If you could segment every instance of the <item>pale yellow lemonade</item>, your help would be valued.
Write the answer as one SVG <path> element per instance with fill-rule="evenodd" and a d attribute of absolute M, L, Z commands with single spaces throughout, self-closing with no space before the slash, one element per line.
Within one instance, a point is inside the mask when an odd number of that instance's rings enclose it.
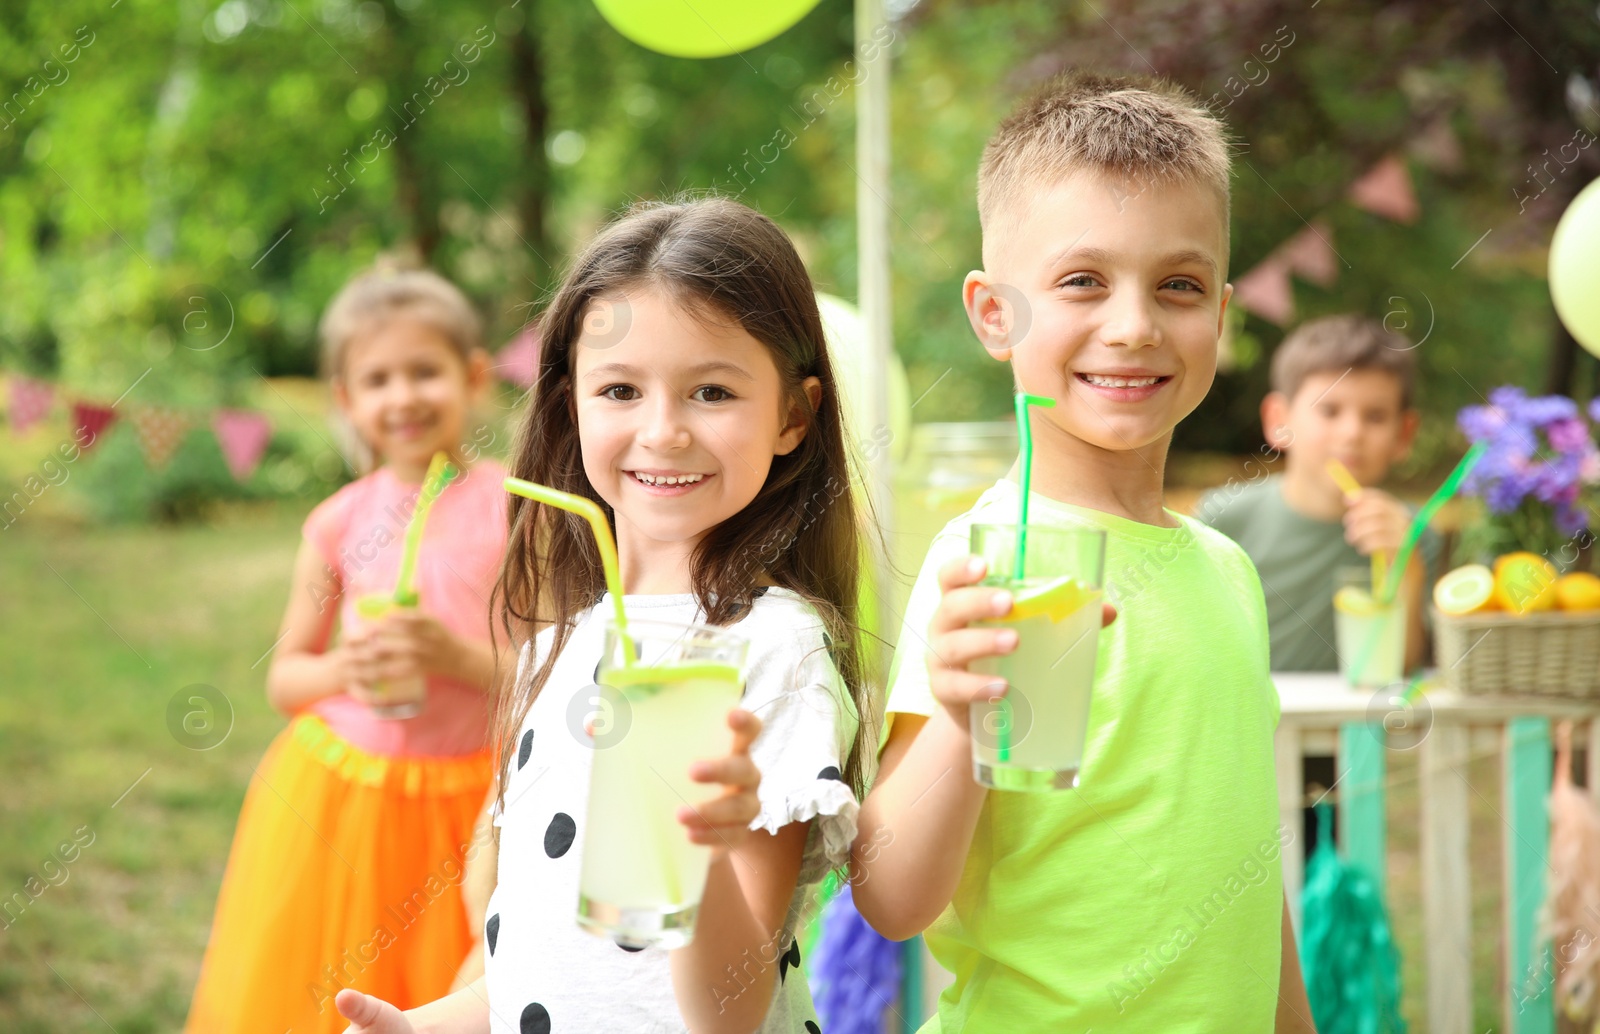
<path fill-rule="evenodd" d="M 581 874 L 578 921 L 585 928 L 629 946 L 679 947 L 690 942 L 710 860 L 710 847 L 692 843 L 675 813 L 708 797 L 712 787 L 689 779 L 690 764 L 727 754 L 731 740 L 725 717 L 740 701 L 743 679 L 739 666 L 702 662 L 612 669 L 601 671 L 602 717 L 617 725 L 610 729 L 597 719 Z"/>
<path fill-rule="evenodd" d="M 980 623 L 984 627 L 1010 627 L 1018 631 L 1018 646 L 1009 654 L 972 663 L 971 670 L 1004 678 L 1010 688 L 1002 701 L 973 703 L 970 716 L 975 781 L 990 787 L 1018 790 L 1051 790 L 1075 787 L 1082 762 L 1091 704 L 1103 595 L 1099 589 L 1085 587 L 1070 578 L 1036 579 L 1009 586 L 1018 598 L 1009 619 Z"/>
<path fill-rule="evenodd" d="M 1365 588 L 1347 584 L 1337 591 L 1334 598 L 1336 643 L 1340 670 L 1346 684 L 1356 687 L 1382 687 L 1403 679 L 1406 640 L 1407 608 L 1403 600 L 1398 599 L 1387 605 L 1379 604 Z"/>
<path fill-rule="evenodd" d="M 422 711 L 427 694 L 425 676 L 419 675 L 408 678 L 376 682 L 368 688 L 377 700 L 371 709 L 378 718 L 401 719 L 414 717 Z M 391 593 L 375 593 L 358 597 L 355 602 L 357 616 L 362 625 L 381 621 L 391 611 L 409 606 L 397 602 Z"/>

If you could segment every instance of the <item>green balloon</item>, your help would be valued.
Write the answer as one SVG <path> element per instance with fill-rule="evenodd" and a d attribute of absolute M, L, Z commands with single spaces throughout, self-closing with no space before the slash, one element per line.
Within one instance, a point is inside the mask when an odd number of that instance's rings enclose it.
<path fill-rule="evenodd" d="M 1556 311 L 1570 333 L 1588 351 L 1600 358 L 1600 180 L 1595 180 L 1579 193 L 1569 206 L 1558 224 L 1552 239 L 1549 255 L 1549 284 Z"/>
<path fill-rule="evenodd" d="M 624 36 L 642 46 L 675 57 L 704 58 L 734 54 L 771 40 L 801 20 L 820 0 L 595 0 L 596 6 L 605 19 Z"/>

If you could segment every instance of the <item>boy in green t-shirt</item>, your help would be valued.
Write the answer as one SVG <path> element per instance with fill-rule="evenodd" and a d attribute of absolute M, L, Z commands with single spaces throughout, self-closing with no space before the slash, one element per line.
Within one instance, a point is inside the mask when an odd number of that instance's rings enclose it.
<path fill-rule="evenodd" d="M 1333 600 L 1336 571 L 1342 567 L 1366 568 L 1374 551 L 1394 557 L 1412 517 L 1410 508 L 1379 488 L 1393 466 L 1409 453 L 1420 419 L 1412 404 L 1415 388 L 1414 345 L 1376 320 L 1351 314 L 1311 320 L 1292 331 L 1275 351 L 1271 371 L 1272 390 L 1262 402 L 1261 413 L 1267 446 L 1287 454 L 1283 474 L 1231 482 L 1202 496 L 1194 516 L 1241 544 L 1255 565 L 1266 590 L 1273 671 L 1337 670 Z M 1421 664 L 1427 647 L 1423 608 L 1429 572 L 1439 553 L 1439 539 L 1430 533 L 1422 538 L 1402 581 L 1408 603 L 1407 670 Z M 1330 459 L 1340 460 L 1363 488 L 1348 498 L 1327 468 Z"/>
<path fill-rule="evenodd" d="M 1080 75 L 1057 81 L 1003 122 L 985 150 L 977 184 L 985 267 L 967 276 L 963 296 L 975 333 L 993 358 L 1010 363 L 1018 391 L 1053 398 L 1055 407 L 1034 409 L 1031 523 L 1100 527 L 1107 532 L 1106 583 L 1117 617 L 1099 636 L 1093 704 L 1077 789 L 1052 793 L 990 792 L 973 780 L 968 705 L 1018 689 L 966 670 L 969 662 L 1015 649 L 1015 632 L 967 626 L 1008 612 L 1009 593 L 979 586 L 984 567 L 967 546 L 970 524 L 1015 521 L 1018 509 L 1017 467 L 935 538 L 908 605 L 890 683 L 880 774 L 862 807 L 852 864 L 855 904 L 876 929 L 897 940 L 924 931 L 932 954 L 956 976 L 925 1031 L 1242 1032 L 1313 1029 L 1283 895 L 1279 851 L 1292 833 L 1278 822 L 1272 743 L 1279 708 L 1269 676 L 1267 617 L 1260 583 L 1245 553 L 1222 534 L 1163 508 L 1163 473 L 1173 429 L 1210 390 L 1227 300 L 1229 157 L 1222 125 L 1181 88 L 1145 79 Z"/>

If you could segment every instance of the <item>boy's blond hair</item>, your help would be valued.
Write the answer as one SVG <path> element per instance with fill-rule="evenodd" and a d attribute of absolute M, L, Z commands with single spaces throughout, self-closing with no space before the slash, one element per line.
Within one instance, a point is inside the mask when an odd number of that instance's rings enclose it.
<path fill-rule="evenodd" d="M 1401 387 L 1401 411 L 1412 408 L 1415 390 L 1416 366 L 1412 343 L 1404 336 L 1390 329 L 1378 320 L 1356 314 L 1341 314 L 1311 320 L 1295 328 L 1276 349 L 1271 362 L 1271 387 L 1291 401 L 1307 378 L 1313 374 L 1358 369 L 1378 370 L 1392 375 Z"/>
<path fill-rule="evenodd" d="M 1230 199 L 1230 160 L 1225 125 L 1181 86 L 1150 77 L 1071 73 L 1058 77 L 1002 121 L 984 150 L 978 177 L 978 207 L 985 240 L 996 231 L 999 213 L 1010 210 L 1020 219 L 1018 202 L 1039 188 L 1085 170 L 1126 179 L 1125 192 L 1130 198 L 1163 179 L 1211 187 L 1221 202 L 1226 240 Z"/>
<path fill-rule="evenodd" d="M 356 336 L 371 332 L 396 317 L 401 316 L 423 323 L 449 340 L 464 362 L 483 345 L 482 321 L 471 303 L 456 285 L 431 270 L 403 268 L 397 260 L 384 258 L 351 279 L 331 301 L 320 323 L 323 369 L 329 377 L 341 377 L 349 344 Z"/>

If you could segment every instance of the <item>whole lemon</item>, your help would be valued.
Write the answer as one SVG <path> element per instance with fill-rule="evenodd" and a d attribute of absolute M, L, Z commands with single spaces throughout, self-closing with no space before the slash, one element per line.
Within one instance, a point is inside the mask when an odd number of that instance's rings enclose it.
<path fill-rule="evenodd" d="M 1555 584 L 1555 592 L 1558 606 L 1563 610 L 1578 611 L 1600 609 L 1600 576 L 1585 572 L 1575 572 L 1562 576 Z"/>
<path fill-rule="evenodd" d="M 1519 615 L 1553 609 L 1557 601 L 1555 585 L 1559 575 L 1553 565 L 1542 557 L 1526 552 L 1518 552 L 1499 557 L 1494 563 L 1494 597 L 1500 608 L 1510 613 Z"/>

